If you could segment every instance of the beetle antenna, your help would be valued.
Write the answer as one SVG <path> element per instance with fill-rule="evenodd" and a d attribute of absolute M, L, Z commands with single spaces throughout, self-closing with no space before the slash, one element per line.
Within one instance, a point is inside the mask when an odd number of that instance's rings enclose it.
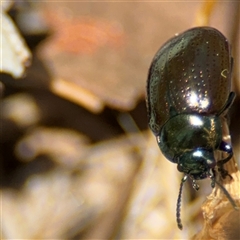
<path fill-rule="evenodd" d="M 236 203 L 229 193 L 224 187 L 222 184 L 220 184 L 215 178 L 215 183 L 218 185 L 225 195 L 235 210 L 239 210 L 239 208 L 236 204 Z"/>
<path fill-rule="evenodd" d="M 181 220 L 181 203 L 182 191 L 184 182 L 187 180 L 187 175 L 185 175 L 182 180 L 180 186 L 179 193 L 177 201 L 176 216 L 177 224 L 179 229 L 182 230 L 183 228 L 183 226 Z"/>

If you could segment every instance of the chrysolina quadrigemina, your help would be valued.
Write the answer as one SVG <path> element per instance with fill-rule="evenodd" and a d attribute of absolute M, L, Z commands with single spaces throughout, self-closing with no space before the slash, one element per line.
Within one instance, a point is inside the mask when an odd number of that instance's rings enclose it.
<path fill-rule="evenodd" d="M 182 225 L 180 215 L 180 206 L 183 183 L 187 180 L 188 176 L 192 181 L 192 185 L 195 190 L 199 190 L 199 186 L 195 181 L 201 179 L 210 178 L 212 187 L 214 187 L 217 182 L 215 178 L 216 173 L 215 168 L 217 167 L 223 178 L 228 175 L 231 177 L 223 167 L 226 162 L 230 160 L 233 154 L 231 145 L 223 140 L 222 125 L 221 121 L 225 116 L 234 100 L 235 94 L 230 92 L 231 84 L 231 76 L 233 61 L 230 51 L 230 46 L 223 34 L 216 29 L 211 27 L 197 27 L 188 30 L 172 38 L 163 45 L 156 54 L 151 64 L 147 82 L 147 104 L 149 127 L 156 136 L 159 147 L 166 158 L 177 165 L 178 171 L 185 173 L 181 182 L 177 205 L 177 219 L 178 227 L 182 230 Z M 225 158 L 217 161 L 214 156 L 215 151 L 221 151 L 229 155 Z M 232 203 L 233 201 L 225 189 L 221 186 Z"/>

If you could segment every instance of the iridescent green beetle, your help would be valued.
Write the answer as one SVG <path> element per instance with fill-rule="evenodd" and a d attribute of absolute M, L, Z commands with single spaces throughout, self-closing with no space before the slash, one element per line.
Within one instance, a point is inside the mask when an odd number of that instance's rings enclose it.
<path fill-rule="evenodd" d="M 222 127 L 222 119 L 227 113 L 235 98 L 235 94 L 230 92 L 231 86 L 231 76 L 233 61 L 230 51 L 230 46 L 225 36 L 216 29 L 209 27 L 197 27 L 186 31 L 174 37 L 164 44 L 155 55 L 150 68 L 147 83 L 147 100 L 148 120 L 149 126 L 156 137 L 158 145 L 165 157 L 172 162 L 177 164 L 178 171 L 185 173 L 181 183 L 177 206 L 177 219 L 178 227 L 182 229 L 180 214 L 180 207 L 182 187 L 187 178 L 191 178 L 193 188 L 198 191 L 199 187 L 195 180 L 210 178 L 212 187 L 217 183 L 215 177 L 215 169 L 217 166 L 223 178 L 230 174 L 222 167 L 226 162 L 230 160 L 233 154 L 231 145 L 223 140 Z M 214 154 L 217 150 L 229 154 L 226 158 L 218 161 L 214 158 Z M 221 186 L 231 202 L 235 204 L 225 189 Z"/>

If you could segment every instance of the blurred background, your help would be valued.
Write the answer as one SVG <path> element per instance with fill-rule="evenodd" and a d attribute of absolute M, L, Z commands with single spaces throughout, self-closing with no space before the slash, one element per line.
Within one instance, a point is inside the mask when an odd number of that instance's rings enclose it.
<path fill-rule="evenodd" d="M 201 17 L 205 14 L 210 16 L 209 25 L 218 29 L 228 38 L 232 46 L 232 54 L 234 58 L 233 87 L 237 97 L 230 113 L 230 129 L 236 159 L 240 160 L 240 133 L 239 124 L 240 116 L 239 51 L 239 2 L 217 2 L 210 15 L 203 2 L 196 1 L 188 2 L 74 2 L 8 1 L 2 8 L 4 38 L 2 50 L 8 57 L 2 59 L 5 73 L 1 73 L 0 91 L 1 95 L 1 153 L 1 190 L 2 239 L 162 239 L 187 239 L 201 229 L 202 223 L 201 205 L 211 191 L 210 180 L 200 181 L 201 189 L 197 193 L 192 190 L 191 185 L 185 184 L 183 192 L 182 217 L 184 230 L 180 231 L 177 227 L 175 217 L 176 203 L 182 174 L 177 171 L 176 166 L 165 159 L 161 154 L 153 135 L 148 129 L 145 101 L 145 91 L 148 69 L 154 55 L 163 43 L 176 34 L 202 23 Z"/>

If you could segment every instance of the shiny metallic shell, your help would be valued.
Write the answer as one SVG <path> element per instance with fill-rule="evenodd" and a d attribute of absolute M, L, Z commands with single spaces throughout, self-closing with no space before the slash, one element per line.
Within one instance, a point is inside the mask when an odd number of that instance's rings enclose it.
<path fill-rule="evenodd" d="M 209 27 L 196 27 L 176 36 L 168 41 L 159 49 L 152 62 L 149 72 L 147 84 L 147 105 L 149 125 L 155 135 L 159 135 L 162 127 L 172 116 L 182 113 L 197 113 L 205 115 L 215 115 L 221 111 L 226 103 L 229 95 L 231 84 L 231 76 L 232 64 L 230 50 L 230 46 L 226 38 L 216 29 Z"/>

